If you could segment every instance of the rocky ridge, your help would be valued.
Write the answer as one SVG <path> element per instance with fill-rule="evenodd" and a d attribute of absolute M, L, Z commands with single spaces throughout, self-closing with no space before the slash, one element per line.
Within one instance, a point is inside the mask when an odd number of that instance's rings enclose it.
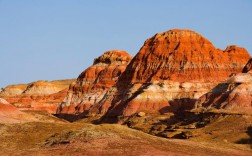
<path fill-rule="evenodd" d="M 81 73 L 77 80 L 68 87 L 73 80 L 48 82 L 42 81 L 25 84 L 8 86 L 0 91 L 0 141 L 0 155 L 10 155 L 14 152 L 23 155 L 31 154 L 42 155 L 49 155 L 53 153 L 57 155 L 111 155 L 115 153 L 133 155 L 215 155 L 251 155 L 252 131 L 252 117 L 251 113 L 252 91 L 252 59 L 246 64 L 250 57 L 245 49 L 234 46 L 229 46 L 224 50 L 216 49 L 210 42 L 200 35 L 192 31 L 175 29 L 163 33 L 159 33 L 147 40 L 139 52 L 133 59 L 125 51 L 112 50 L 95 59 L 93 65 Z M 70 117 L 80 117 L 78 122 L 71 123 L 44 112 L 39 111 L 44 110 L 54 114 L 57 108 L 57 112 Z M 167 138 L 178 138 L 176 139 L 166 139 L 151 136 L 132 129 L 136 129 L 147 133 Z M 104 124 L 104 122 L 118 122 L 127 125 L 111 124 Z M 37 111 L 19 111 L 21 110 L 39 110 Z M 86 118 L 80 119 L 84 113 Z"/>
<path fill-rule="evenodd" d="M 157 34 L 149 39 L 146 40 L 142 48 L 134 58 L 127 68 L 127 69 L 119 80 L 127 83 L 163 81 L 168 80 L 180 82 L 185 82 L 204 81 L 202 82 L 211 81 L 224 81 L 230 73 L 240 72 L 244 65 L 248 60 L 250 56 L 249 55 L 245 48 L 241 48 L 234 45 L 233 46 L 229 46 L 223 51 L 214 47 L 211 42 L 206 39 L 201 35 L 195 32 L 188 30 L 181 30 L 176 29 Z"/>
<path fill-rule="evenodd" d="M 104 96 L 107 90 L 113 86 L 117 82 L 118 78 L 125 69 L 127 65 L 132 58 L 126 51 L 118 50 L 109 50 L 99 57 L 95 59 L 93 65 L 88 68 L 82 72 L 74 83 L 70 85 L 67 95 L 63 101 L 58 109 L 57 113 L 73 114 L 87 112 L 91 107 L 99 102 Z"/>
<path fill-rule="evenodd" d="M 33 82 L 28 84 L 24 84 L 12 85 L 3 88 L 2 92 L 0 92 L 0 96 L 21 110 L 31 110 L 42 111 L 46 111 L 50 113 L 56 113 L 56 110 L 63 99 L 66 95 L 69 84 L 73 82 L 73 80 L 61 80 L 49 81 L 51 82 L 41 80 L 39 81 Z"/>
<path fill-rule="evenodd" d="M 156 113 L 163 113 L 176 112 L 181 110 L 192 109 L 196 100 L 220 82 L 225 80 L 231 73 L 240 73 L 250 56 L 246 50 L 246 49 L 235 46 L 229 46 L 223 51 L 214 47 L 212 43 L 199 34 L 190 30 L 182 30 L 174 29 L 163 33 L 159 33 L 149 39 L 147 39 L 142 47 L 135 57 L 134 57 L 120 77 L 116 85 L 107 91 L 103 99 L 91 109 L 90 114 L 102 114 L 104 118 L 112 118 L 117 120 L 122 120 L 122 118 L 127 117 L 139 112 Z"/>

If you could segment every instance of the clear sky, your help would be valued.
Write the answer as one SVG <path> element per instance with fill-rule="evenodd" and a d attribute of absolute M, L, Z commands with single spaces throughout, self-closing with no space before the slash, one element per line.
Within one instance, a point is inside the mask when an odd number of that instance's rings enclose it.
<path fill-rule="evenodd" d="M 134 55 L 138 52 L 145 40 L 158 32 L 162 32 L 174 28 L 191 29 L 201 34 L 211 41 L 218 48 L 225 49 L 227 45 L 235 44 L 239 46 L 244 47 L 252 54 L 252 0 L 154 0 L 48 0 L 0 0 L 0 74 L 0 88 L 10 84 L 26 83 L 42 79 L 47 80 L 75 78 L 86 68 L 92 64 L 94 58 L 111 49 L 118 49 L 125 50 Z"/>

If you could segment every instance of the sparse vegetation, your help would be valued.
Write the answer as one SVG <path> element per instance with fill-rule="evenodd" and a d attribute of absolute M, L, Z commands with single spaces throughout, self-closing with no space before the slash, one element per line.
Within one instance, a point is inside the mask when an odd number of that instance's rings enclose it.
<path fill-rule="evenodd" d="M 54 155 L 111 155 L 115 153 L 122 155 L 150 155 L 148 154 L 163 155 L 171 154 L 180 155 L 189 155 L 193 154 L 200 155 L 227 155 L 250 155 L 251 152 L 247 146 L 241 144 L 237 145 L 231 141 L 239 138 L 243 138 L 242 130 L 245 126 L 242 118 L 225 118 L 225 121 L 216 121 L 224 123 L 212 123 L 209 127 L 198 129 L 188 129 L 177 134 L 177 135 L 188 139 L 192 141 L 168 139 L 152 136 L 137 130 L 129 129 L 126 125 L 110 124 L 106 124 L 96 125 L 85 123 L 85 120 L 80 120 L 77 122 L 70 123 L 56 118 L 47 114 L 31 112 L 34 115 L 36 115 L 40 122 L 33 122 L 13 124 L 0 124 L 0 137 L 1 141 L 0 146 L 0 155 L 12 155 L 14 150 L 17 155 L 50 155 L 54 152 Z M 156 124 L 152 129 L 158 132 L 167 132 L 172 127 L 167 127 L 162 117 L 156 117 L 155 121 L 162 120 L 161 122 Z M 140 118 L 143 124 L 142 126 L 148 127 L 148 116 L 140 117 L 135 117 L 139 119 L 134 121 L 141 127 Z M 240 123 L 236 125 L 241 128 L 235 133 L 224 128 L 225 127 L 230 127 L 231 121 Z M 228 138 L 228 142 L 223 145 L 223 138 Z M 216 124 L 223 125 L 217 129 Z M 181 128 L 181 126 L 172 126 L 175 128 Z M 196 131 L 201 137 L 196 137 Z"/>

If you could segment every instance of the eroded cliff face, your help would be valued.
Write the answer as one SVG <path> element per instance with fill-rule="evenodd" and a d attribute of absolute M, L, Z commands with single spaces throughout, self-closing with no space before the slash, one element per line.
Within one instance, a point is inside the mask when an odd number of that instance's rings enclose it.
<path fill-rule="evenodd" d="M 55 114 L 57 109 L 59 105 L 66 95 L 67 93 L 67 89 L 69 86 L 74 80 L 58 80 L 47 82 L 49 81 L 44 81 L 40 80 L 42 81 L 31 82 L 33 83 L 25 84 L 11 85 L 4 88 L 0 94 L 0 98 L 1 97 L 7 100 L 8 102 L 16 107 L 21 110 L 31 110 L 42 111 L 46 111 L 50 113 Z"/>
<path fill-rule="evenodd" d="M 239 112 L 240 113 L 251 114 L 252 110 L 252 67 L 252 59 L 250 59 L 246 65 L 243 70 L 243 73 L 239 73 L 231 75 L 227 80 L 219 84 L 212 89 L 207 93 L 199 98 L 195 105 L 195 109 L 202 110 L 221 111 L 225 111 L 235 113 Z"/>
<path fill-rule="evenodd" d="M 199 34 L 189 30 L 171 30 L 166 32 L 157 34 L 151 38 L 145 41 L 144 45 L 127 68 L 127 69 L 120 79 L 120 80 L 128 83 L 161 81 L 166 80 L 170 80 L 179 82 L 190 81 L 204 81 L 202 82 L 211 81 L 223 81 L 231 73 L 240 72 L 248 58 L 250 57 L 246 49 L 235 46 L 229 46 L 223 51 L 214 47 L 212 43 Z"/>
<path fill-rule="evenodd" d="M 71 114 L 87 112 L 91 107 L 99 102 L 104 96 L 107 90 L 113 86 L 117 82 L 118 78 L 125 69 L 127 65 L 132 58 L 127 52 L 119 50 L 113 50 L 105 52 L 102 56 L 95 59 L 93 65 L 88 68 L 81 73 L 78 78 L 74 83 L 70 85 L 67 95 L 63 101 L 58 109 L 57 113 L 66 114 Z"/>
<path fill-rule="evenodd" d="M 231 73 L 240 73 L 250 56 L 246 50 L 246 49 L 235 46 L 229 46 L 224 50 L 216 49 L 212 44 L 212 43 L 199 34 L 189 30 L 181 30 L 175 29 L 163 33 L 159 33 L 151 38 L 146 40 L 143 46 L 135 57 L 134 57 L 120 77 L 116 85 L 108 90 L 101 101 L 91 109 L 90 114 L 101 114 L 107 117 L 126 117 L 141 111 L 151 113 L 166 113 L 172 111 L 174 112 L 187 109 L 192 109 L 197 98 L 203 95 L 220 82 L 225 80 Z"/>

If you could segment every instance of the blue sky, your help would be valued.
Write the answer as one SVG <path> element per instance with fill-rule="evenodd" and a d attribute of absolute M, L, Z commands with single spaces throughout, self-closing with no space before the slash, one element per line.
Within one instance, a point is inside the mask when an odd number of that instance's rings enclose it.
<path fill-rule="evenodd" d="M 75 78 L 86 68 L 92 64 L 94 58 L 111 49 L 119 49 L 128 51 L 130 54 L 135 55 L 141 47 L 146 39 L 158 32 L 162 32 L 174 28 L 191 29 L 201 34 L 211 41 L 218 48 L 225 49 L 227 45 L 231 45 L 235 44 L 239 46 L 244 47 L 252 54 L 252 0 L 177 0 L 172 1 L 168 0 L 65 0 L 0 0 L 0 56 L 1 60 L 0 71 L 0 88 L 10 84 L 25 83 L 43 79 L 47 80 Z"/>

